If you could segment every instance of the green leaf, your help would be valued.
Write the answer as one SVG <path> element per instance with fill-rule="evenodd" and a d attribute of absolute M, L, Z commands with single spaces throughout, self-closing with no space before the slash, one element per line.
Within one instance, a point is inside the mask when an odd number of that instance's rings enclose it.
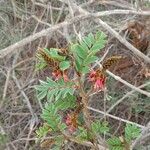
<path fill-rule="evenodd" d="M 52 102 L 53 99 L 56 93 L 55 89 L 54 89 L 49 92 L 47 92 L 47 100 L 48 102 Z"/>
<path fill-rule="evenodd" d="M 59 99 L 59 100 L 55 102 L 55 107 L 57 107 L 57 109 L 62 110 L 72 109 L 72 108 L 76 107 L 76 97 L 72 95 L 68 94 L 67 95 L 65 98 L 61 99 Z"/>
<path fill-rule="evenodd" d="M 46 97 L 47 93 L 47 91 L 41 91 L 40 94 L 39 92 L 37 96 L 38 100 L 40 100 Z"/>
<path fill-rule="evenodd" d="M 83 141 L 88 139 L 87 131 L 88 130 L 82 127 L 78 127 L 79 130 L 77 134 L 77 138 L 81 140 L 83 140 Z"/>
<path fill-rule="evenodd" d="M 42 115 L 41 116 L 47 123 L 53 131 L 59 131 L 59 124 L 61 124 L 61 120 L 60 116 L 57 111 L 58 111 L 57 106 L 56 108 L 54 104 L 46 104 L 44 109 L 42 111 Z"/>
<path fill-rule="evenodd" d="M 88 37 L 92 44 L 93 42 L 94 44 L 95 38 L 94 40 L 94 36 L 91 32 L 90 34 L 89 32 Z"/>
<path fill-rule="evenodd" d="M 94 122 L 93 122 L 91 126 L 92 126 L 92 128 L 93 132 L 101 134 L 99 133 L 103 133 L 103 134 L 109 131 L 108 123 L 106 122 L 102 122 L 102 123 L 98 120 Z"/>
<path fill-rule="evenodd" d="M 107 37 L 105 33 L 99 31 L 96 33 L 96 37 L 94 37 L 98 40 L 105 39 Z"/>
<path fill-rule="evenodd" d="M 118 137 L 114 137 L 109 139 L 108 138 L 107 142 L 109 146 L 109 150 L 124 150 L 124 147 L 122 143 Z"/>
<path fill-rule="evenodd" d="M 85 58 L 87 54 L 87 52 L 82 45 L 78 44 L 74 44 L 72 47 L 72 49 L 73 53 L 77 55 L 81 58 Z"/>
<path fill-rule="evenodd" d="M 83 67 L 81 72 L 84 74 L 88 73 L 89 72 L 89 68 L 90 67 L 87 66 Z"/>
<path fill-rule="evenodd" d="M 97 41 L 99 42 L 95 42 L 90 50 L 91 50 L 93 54 L 97 53 L 99 51 L 103 48 L 105 47 L 105 43 L 101 41 L 102 42 Z"/>
<path fill-rule="evenodd" d="M 80 72 L 82 68 L 82 62 L 83 62 L 77 55 L 75 62 L 75 67 L 78 72 Z"/>
<path fill-rule="evenodd" d="M 49 102 L 53 100 L 53 99 L 57 101 L 58 99 L 62 97 L 64 98 L 67 94 L 68 93 L 73 94 L 74 92 L 74 88 L 73 88 L 75 83 L 73 82 L 66 82 L 62 79 L 58 80 L 59 81 L 54 81 L 51 79 L 47 77 L 47 80 L 45 81 L 40 81 L 40 85 L 36 85 L 35 87 L 37 91 L 38 94 L 37 95 L 38 99 L 41 100 L 47 96 L 47 99 Z"/>
<path fill-rule="evenodd" d="M 59 68 L 63 71 L 69 68 L 70 66 L 70 62 L 68 61 L 62 61 L 61 63 L 60 61 Z"/>
<path fill-rule="evenodd" d="M 89 51 L 88 45 L 82 40 L 79 42 L 82 48 L 87 52 Z"/>
<path fill-rule="evenodd" d="M 72 49 L 75 60 L 75 66 L 77 71 L 84 74 L 88 73 L 89 71 L 90 64 L 95 62 L 99 58 L 95 56 L 98 51 L 100 51 L 100 49 L 104 48 L 106 41 L 105 37 L 106 38 L 105 34 L 101 33 L 103 32 L 98 32 L 94 38 L 94 35 L 91 33 L 87 35 L 89 36 L 85 36 L 79 43 L 80 44 L 74 44 L 71 49 Z"/>
<path fill-rule="evenodd" d="M 52 48 L 49 50 L 46 48 L 44 48 L 44 50 L 49 57 L 50 55 L 50 59 L 51 58 L 58 61 L 64 61 L 66 58 L 66 56 L 62 56 L 58 54 L 59 50 L 56 48 Z"/>
<path fill-rule="evenodd" d="M 62 123 L 59 128 L 60 128 L 60 129 L 63 133 L 67 127 L 68 126 L 64 123 Z"/>
<path fill-rule="evenodd" d="M 47 65 L 45 61 L 41 61 L 43 62 L 39 62 L 35 65 L 35 69 L 36 71 L 44 69 Z"/>
<path fill-rule="evenodd" d="M 131 142 L 132 139 L 133 141 L 133 139 L 138 137 L 139 136 L 141 131 L 140 128 L 135 125 L 127 124 L 126 123 L 125 132 L 125 140 L 126 138 L 127 142 Z"/>
<path fill-rule="evenodd" d="M 44 126 L 38 127 L 40 128 L 36 130 L 36 135 L 37 133 L 38 138 L 41 138 L 47 135 L 48 132 L 51 131 L 50 127 L 46 124 L 42 125 Z"/>
<path fill-rule="evenodd" d="M 88 57 L 85 59 L 83 65 L 84 63 L 84 66 L 88 65 L 95 62 L 97 59 L 98 61 L 98 57 L 96 56 L 92 56 Z"/>
<path fill-rule="evenodd" d="M 83 49 L 85 48 L 80 45 L 78 43 L 76 47 L 76 52 L 79 57 L 83 59 L 87 56 L 87 51 Z"/>
<path fill-rule="evenodd" d="M 54 81 L 50 78 L 48 76 L 46 80 L 48 85 L 52 87 L 56 87 L 57 86 L 57 82 Z"/>
<path fill-rule="evenodd" d="M 53 148 L 50 149 L 52 150 L 60 150 L 62 147 L 64 140 L 65 142 L 64 136 L 58 136 L 53 140 L 55 140 L 55 144 Z"/>
<path fill-rule="evenodd" d="M 83 40 L 89 48 L 91 47 L 92 43 L 92 42 L 88 36 L 84 38 L 83 39 Z"/>

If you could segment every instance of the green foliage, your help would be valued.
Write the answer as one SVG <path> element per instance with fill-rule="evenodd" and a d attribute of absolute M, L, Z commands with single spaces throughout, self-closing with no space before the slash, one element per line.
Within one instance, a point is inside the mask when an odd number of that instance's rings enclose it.
<path fill-rule="evenodd" d="M 44 50 L 49 57 L 57 61 L 61 61 L 59 62 L 64 61 L 65 61 L 66 57 L 67 56 L 62 56 L 59 54 L 59 50 L 56 48 L 50 48 L 50 50 L 49 50 L 45 48 Z"/>
<path fill-rule="evenodd" d="M 101 133 L 105 133 L 109 131 L 108 123 L 106 122 L 102 122 L 102 123 L 98 120 L 94 122 L 93 122 L 91 126 L 93 131 L 94 132 L 98 134 L 99 133 L 100 134 Z"/>
<path fill-rule="evenodd" d="M 60 61 L 59 68 L 63 71 L 69 68 L 70 66 L 70 62 L 68 61 L 62 61 L 61 63 Z"/>
<path fill-rule="evenodd" d="M 38 100 L 47 99 L 48 104 L 47 102 L 42 112 L 41 116 L 46 124 L 39 128 L 36 132 L 39 138 L 46 136 L 49 132 L 53 134 L 57 133 L 58 139 L 54 138 L 54 142 L 52 145 L 51 149 L 56 150 L 61 149 L 64 142 L 64 136 L 60 137 L 60 135 L 64 135 L 68 125 L 68 127 L 72 126 L 74 122 L 77 122 L 77 129 L 74 134 L 78 139 L 83 140 L 91 141 L 94 137 L 97 132 L 99 134 L 109 132 L 108 124 L 106 122 L 102 123 L 100 121 L 96 121 L 91 124 L 91 131 L 84 127 L 85 122 L 84 117 L 84 112 L 81 117 L 82 108 L 78 107 L 77 103 L 77 99 L 74 93 L 81 96 L 81 103 L 79 102 L 82 106 L 82 98 L 76 85 L 80 84 L 70 81 L 65 81 L 62 79 L 55 81 L 48 77 L 47 76 L 46 81 L 40 81 L 40 84 L 35 86 L 37 93 Z M 76 75 L 80 74 L 83 75 L 89 72 L 90 65 L 95 62 L 99 58 L 95 55 L 105 46 L 106 40 L 106 35 L 101 32 L 97 32 L 95 36 L 91 33 L 89 34 L 76 44 L 71 44 L 71 51 L 69 52 L 70 58 L 62 54 L 59 49 L 54 48 L 46 49 L 42 49 L 41 53 L 39 52 L 39 59 L 42 64 L 37 64 L 37 68 L 41 69 L 45 67 L 49 62 L 49 66 L 53 65 L 56 60 L 57 66 L 62 72 L 69 68 L 74 69 Z M 78 118 L 75 117 L 67 120 L 66 123 L 63 123 L 63 117 L 59 114 L 64 114 L 65 110 L 74 109 L 75 113 L 77 113 Z M 67 123 L 67 121 L 70 122 L 71 123 Z M 40 55 L 41 54 L 41 58 Z"/>
<path fill-rule="evenodd" d="M 57 106 L 56 108 L 54 104 L 46 104 L 45 107 L 42 112 L 42 116 L 41 114 L 42 117 L 47 123 L 53 131 L 59 131 L 64 130 L 65 127 L 63 123 L 61 123 L 62 118 L 60 116 L 58 113 L 58 111 Z"/>
<path fill-rule="evenodd" d="M 40 129 L 36 130 L 36 133 L 39 138 L 41 138 L 47 135 L 48 132 L 52 130 L 51 129 L 49 125 L 47 124 L 42 124 L 44 125 L 38 128 Z"/>
<path fill-rule="evenodd" d="M 36 89 L 38 93 L 37 96 L 38 99 L 41 100 L 47 96 L 47 101 L 52 101 L 54 97 L 56 101 L 57 100 L 60 98 L 65 98 L 69 92 L 70 95 L 73 95 L 74 91 L 73 87 L 74 83 L 72 82 L 65 82 L 63 81 L 65 80 L 61 79 L 57 81 L 54 81 L 51 79 L 47 77 L 47 80 L 45 81 L 40 81 L 40 85 L 35 86 Z"/>
<path fill-rule="evenodd" d="M 100 49 L 104 48 L 106 41 L 106 36 L 105 34 L 101 32 L 97 32 L 96 36 L 94 37 L 95 36 L 91 33 L 89 34 L 81 40 L 78 44 L 74 44 L 71 46 L 71 50 L 75 58 L 75 66 L 77 71 L 81 73 L 85 73 L 84 74 L 89 72 L 89 68 L 91 63 L 94 63 L 97 59 L 98 61 L 98 57 L 94 55 L 99 51 L 100 51 Z"/>
<path fill-rule="evenodd" d="M 124 147 L 121 141 L 118 137 L 114 137 L 109 139 L 108 140 L 107 142 L 109 146 L 109 150 L 124 150 Z"/>
<path fill-rule="evenodd" d="M 76 97 L 72 95 L 68 94 L 67 95 L 65 98 L 61 98 L 57 101 L 55 103 L 55 108 L 56 106 L 58 110 L 65 110 L 74 108 L 76 105 Z"/>
<path fill-rule="evenodd" d="M 80 139 L 81 141 L 84 140 L 82 141 L 90 139 L 90 136 L 88 134 L 87 129 L 86 129 L 83 127 L 78 127 L 79 131 L 78 129 L 77 138 Z"/>
<path fill-rule="evenodd" d="M 58 136 L 54 138 L 55 143 L 51 149 L 52 150 L 60 150 L 61 149 L 64 142 L 65 141 L 64 136 L 60 135 L 62 136 Z"/>
<path fill-rule="evenodd" d="M 125 138 L 127 142 L 131 142 L 132 139 L 133 141 L 133 139 L 138 137 L 139 136 L 141 131 L 140 130 L 136 125 L 127 124 L 125 128 Z"/>
<path fill-rule="evenodd" d="M 110 150 L 123 150 L 131 144 L 131 140 L 132 140 L 137 137 L 139 136 L 140 132 L 140 130 L 136 125 L 126 124 L 125 131 L 125 135 L 123 137 L 117 138 L 119 137 L 115 137 L 108 139 L 108 140 L 107 142 L 110 148 Z"/>
<path fill-rule="evenodd" d="M 37 71 L 44 69 L 47 65 L 47 64 L 44 60 L 43 58 L 38 56 L 38 58 L 39 62 L 37 64 L 36 62 L 35 69 Z"/>

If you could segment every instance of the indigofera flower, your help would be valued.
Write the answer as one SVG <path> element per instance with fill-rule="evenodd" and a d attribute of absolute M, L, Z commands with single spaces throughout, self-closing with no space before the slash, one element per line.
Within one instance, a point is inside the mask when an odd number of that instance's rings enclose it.
<path fill-rule="evenodd" d="M 97 71 L 91 71 L 90 75 L 89 76 L 89 81 L 93 82 L 94 84 L 94 89 L 97 90 L 102 90 L 104 87 L 106 79 L 105 75 L 99 70 L 95 70 Z"/>

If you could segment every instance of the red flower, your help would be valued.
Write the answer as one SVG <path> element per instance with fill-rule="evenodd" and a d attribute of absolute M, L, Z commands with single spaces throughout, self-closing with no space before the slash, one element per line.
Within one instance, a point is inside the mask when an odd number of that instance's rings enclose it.
<path fill-rule="evenodd" d="M 105 84 L 106 78 L 103 73 L 99 70 L 95 70 L 97 71 L 91 71 L 90 75 L 89 76 L 89 81 L 93 82 L 94 84 L 94 89 L 98 91 L 99 90 L 103 89 Z"/>
<path fill-rule="evenodd" d="M 105 82 L 105 78 L 99 78 L 101 79 L 97 79 L 94 85 L 94 89 L 97 90 L 103 89 L 104 87 Z"/>

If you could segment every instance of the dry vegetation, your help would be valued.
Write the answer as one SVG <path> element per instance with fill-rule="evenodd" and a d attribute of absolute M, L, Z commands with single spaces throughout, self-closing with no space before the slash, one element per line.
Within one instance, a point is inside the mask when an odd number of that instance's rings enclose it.
<path fill-rule="evenodd" d="M 121 55 L 124 57 L 116 66 L 112 66 L 108 72 L 109 78 L 107 85 L 108 93 L 106 97 L 98 97 L 97 94 L 91 96 L 91 103 L 89 107 L 93 116 L 102 119 L 105 114 L 108 121 L 111 125 L 112 129 L 112 134 L 116 135 L 122 133 L 124 123 L 134 123 L 141 127 L 143 132 L 141 136 L 133 142 L 133 147 L 138 150 L 150 150 L 150 75 L 150 49 L 149 45 L 150 23 L 150 0 L 0 0 L 0 76 L 0 150 L 38 150 L 42 149 L 37 142 L 35 131 L 42 122 L 40 115 L 43 104 L 37 100 L 35 91 L 33 85 L 37 84 L 39 79 L 43 79 L 50 74 L 47 70 L 40 72 L 35 71 L 36 58 L 35 54 L 38 47 L 49 47 L 65 48 L 76 38 L 80 38 L 90 32 L 94 33 L 98 30 L 104 31 L 108 36 L 108 42 L 106 46 L 99 55 L 100 61 L 94 65 L 99 65 L 102 60 L 111 55 Z M 86 149 L 88 148 L 75 143 L 71 142 L 65 149 L 67 150 Z"/>

